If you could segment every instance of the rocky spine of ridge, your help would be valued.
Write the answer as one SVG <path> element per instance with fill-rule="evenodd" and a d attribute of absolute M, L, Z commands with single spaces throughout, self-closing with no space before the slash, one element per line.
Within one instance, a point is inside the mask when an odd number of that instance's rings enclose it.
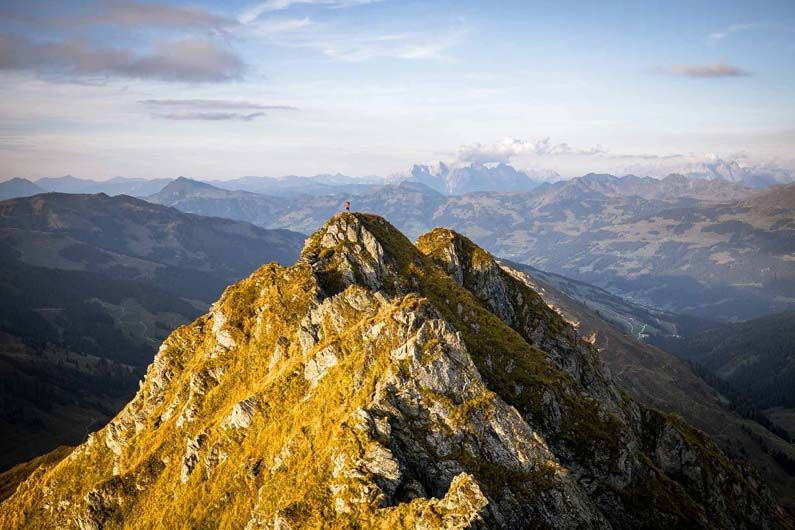
<path fill-rule="evenodd" d="M 471 292 L 496 315 L 525 338 L 530 344 L 542 349 L 551 360 L 588 390 L 590 395 L 610 404 L 614 412 L 621 407 L 622 400 L 613 385 L 608 385 L 605 376 L 602 372 L 597 352 L 578 337 L 573 327 L 569 325 L 547 305 L 540 295 L 523 283 L 515 281 L 494 259 L 490 254 L 465 237 L 449 229 L 438 228 L 419 237 L 416 247 L 447 272 L 457 283 Z"/>
<path fill-rule="evenodd" d="M 644 441 L 644 451 L 648 452 L 649 447 L 657 446 L 651 458 L 656 466 L 665 470 L 675 479 L 691 475 L 684 467 L 675 469 L 659 460 L 664 452 L 658 449 L 664 438 L 659 438 L 659 429 L 675 431 L 677 437 L 686 437 L 691 441 L 700 440 L 697 444 L 710 455 L 717 456 L 711 440 L 685 423 L 680 417 L 664 415 L 653 409 L 649 409 L 630 402 L 602 371 L 597 351 L 589 342 L 579 338 L 575 329 L 556 310 L 552 309 L 532 287 L 512 270 L 501 265 L 490 255 L 467 238 L 449 229 L 438 228 L 419 237 L 416 244 L 419 250 L 429 256 L 459 284 L 467 288 L 486 306 L 522 335 L 529 343 L 542 348 L 553 361 L 580 381 L 591 395 L 597 394 L 602 403 L 609 403 L 618 397 L 618 403 L 624 402 L 624 411 L 630 405 L 630 424 L 640 416 L 641 422 L 630 426 Z M 754 484 L 760 481 L 758 472 L 741 465 L 742 472 L 749 473 Z M 775 524 L 784 524 L 787 528 L 791 524 L 780 517 Z M 679 482 L 686 488 L 689 480 Z M 776 508 L 776 515 L 782 515 L 781 509 Z"/>
<path fill-rule="evenodd" d="M 173 332 L 161 347 L 133 401 L 110 423 L 53 468 L 36 470 L 0 508 L 0 526 L 16 528 L 121 528 L 196 527 L 261 529 L 364 528 L 767 528 L 773 527 L 771 498 L 753 476 L 727 459 L 708 439 L 679 420 L 641 407 L 622 395 L 601 371 L 595 352 L 526 286 L 519 286 L 497 268 L 489 255 L 452 232 L 435 232 L 418 242 L 421 252 L 382 218 L 363 214 L 339 214 L 308 239 L 300 260 L 290 268 L 270 263 L 228 289 L 207 315 Z"/>

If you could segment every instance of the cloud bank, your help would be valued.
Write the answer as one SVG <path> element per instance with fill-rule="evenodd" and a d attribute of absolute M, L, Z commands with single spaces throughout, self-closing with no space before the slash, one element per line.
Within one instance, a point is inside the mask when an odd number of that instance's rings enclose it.
<path fill-rule="evenodd" d="M 271 110 L 299 110 L 297 107 L 285 105 L 271 105 L 235 100 L 205 99 L 149 99 L 138 101 L 142 104 L 153 107 L 179 107 L 184 108 L 246 110 L 244 109 Z"/>
<path fill-rule="evenodd" d="M 182 121 L 189 120 L 216 121 L 241 121 L 248 122 L 266 115 L 266 111 L 298 111 L 297 107 L 282 105 L 270 105 L 245 101 L 213 99 L 149 99 L 138 102 L 152 111 L 152 116 L 157 118 Z"/>
<path fill-rule="evenodd" d="M 32 71 L 57 75 L 91 77 L 121 77 L 167 81 L 202 82 L 218 82 L 240 78 L 245 69 L 243 61 L 228 49 L 208 40 L 193 38 L 156 43 L 150 51 L 136 52 L 128 49 L 104 47 L 96 47 L 84 41 L 78 40 L 59 42 L 34 42 L 24 38 L 0 35 L 0 70 L 13 70 Z"/>
<path fill-rule="evenodd" d="M 313 49 L 330 59 L 351 62 L 364 61 L 378 57 L 409 59 L 435 58 L 456 42 L 460 32 L 443 31 L 382 34 L 363 27 L 342 28 L 329 24 L 319 24 L 307 17 L 281 17 L 272 15 L 301 5 L 335 9 L 366 5 L 380 0 L 270 0 L 252 6 L 237 17 L 220 15 L 199 7 L 128 0 L 95 0 L 82 3 L 66 13 L 32 9 L 25 3 L 13 4 L 3 11 L 3 18 L 23 31 L 10 31 L 0 28 L 0 71 L 14 71 L 75 81 L 102 82 L 108 79 L 129 79 L 192 83 L 218 83 L 242 79 L 248 70 L 235 45 L 244 46 L 249 39 L 261 39 L 283 47 Z"/>
<path fill-rule="evenodd" d="M 85 16 L 55 19 L 60 24 L 83 26 L 88 26 L 97 24 L 132 27 L 132 28 L 144 26 L 149 27 L 213 29 L 219 31 L 238 24 L 236 20 L 222 16 L 194 7 L 177 6 L 165 4 L 144 3 L 132 0 L 105 0 L 91 6 L 91 14 Z"/>
<path fill-rule="evenodd" d="M 600 146 L 583 149 L 574 148 L 566 143 L 554 143 L 547 137 L 535 141 L 531 141 L 508 137 L 506 137 L 498 141 L 488 144 L 477 143 L 460 146 L 456 151 L 456 159 L 462 162 L 472 162 L 484 164 L 489 163 L 509 163 L 513 157 L 527 155 L 544 156 L 567 155 L 599 155 L 607 152 Z"/>
<path fill-rule="evenodd" d="M 200 8 L 140 2 L 135 0 L 105 0 L 85 3 L 66 14 L 53 14 L 45 10 L 33 10 L 25 3 L 14 4 L 3 13 L 4 18 L 25 31 L 0 33 L 0 70 L 25 72 L 72 79 L 121 78 L 194 83 L 222 82 L 241 78 L 246 69 L 242 60 L 229 44 L 228 30 L 239 25 L 236 19 L 220 16 Z M 112 38 L 108 38 L 108 30 L 113 31 Z"/>
<path fill-rule="evenodd" d="M 242 121 L 247 122 L 266 115 L 264 112 L 258 112 L 245 114 L 241 113 L 225 112 L 199 112 L 195 111 L 191 112 L 187 111 L 185 112 L 178 112 L 159 114 L 154 114 L 155 117 L 166 119 L 183 121 L 184 120 L 224 121 Z"/>
<path fill-rule="evenodd" d="M 738 67 L 721 63 L 716 64 L 700 65 L 679 65 L 671 67 L 666 71 L 670 74 L 675 76 L 695 78 L 714 78 L 737 77 L 750 76 L 750 72 Z"/>

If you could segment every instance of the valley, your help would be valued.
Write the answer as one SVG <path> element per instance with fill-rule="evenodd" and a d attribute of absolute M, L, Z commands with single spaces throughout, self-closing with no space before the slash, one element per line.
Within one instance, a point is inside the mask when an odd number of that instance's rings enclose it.
<path fill-rule="evenodd" d="M 0 384 L 1 424 L 3 428 L 1 470 L 60 446 L 77 444 L 112 417 L 131 397 L 160 343 L 172 330 L 200 315 L 227 284 L 271 260 L 293 262 L 303 244 L 304 236 L 287 231 L 270 231 L 231 221 L 197 217 L 128 197 L 109 197 L 105 195 L 49 194 L 0 202 L 0 370 L 3 376 Z"/>

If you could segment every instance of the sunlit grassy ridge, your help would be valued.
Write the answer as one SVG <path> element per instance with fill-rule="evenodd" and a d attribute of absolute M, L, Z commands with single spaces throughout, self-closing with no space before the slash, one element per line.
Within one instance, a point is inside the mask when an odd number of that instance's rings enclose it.
<path fill-rule="evenodd" d="M 290 268 L 269 264 L 227 289 L 210 313 L 175 331 L 164 343 L 134 401 L 110 424 L 53 469 L 35 474 L 0 509 L 0 526 L 42 528 L 54 526 L 149 528 L 464 528 L 476 521 L 493 526 L 518 527 L 524 521 L 539 526 L 663 526 L 680 523 L 709 528 L 711 519 L 733 521 L 765 520 L 764 505 L 748 497 L 758 492 L 716 448 L 684 425 L 640 408 L 615 390 L 599 371 L 596 353 L 579 342 L 575 333 L 528 288 L 511 283 L 510 302 L 517 318 L 510 325 L 495 315 L 493 306 L 466 287 L 494 260 L 469 242 L 463 246 L 466 279 L 460 285 L 439 265 L 433 241 L 448 245 L 451 236 L 437 233 L 420 241 L 422 252 L 382 218 L 364 214 L 340 214 L 308 240 L 299 262 Z M 693 471 L 660 459 L 662 435 L 669 445 L 692 456 L 705 471 Z M 714 513 L 720 501 L 726 513 Z"/>

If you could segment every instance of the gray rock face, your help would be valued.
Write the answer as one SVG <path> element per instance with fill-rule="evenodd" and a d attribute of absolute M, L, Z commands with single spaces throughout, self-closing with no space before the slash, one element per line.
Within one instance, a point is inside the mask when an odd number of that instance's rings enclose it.
<path fill-rule="evenodd" d="M 736 524 L 726 517 L 726 500 L 722 491 L 732 487 L 726 476 L 708 478 L 702 456 L 686 439 L 681 427 L 656 412 L 642 409 L 622 396 L 609 376 L 602 371 L 596 350 L 578 337 L 576 331 L 555 312 L 510 269 L 506 269 L 464 237 L 449 230 L 439 229 L 419 239 L 418 244 L 456 281 L 473 293 L 498 316 L 517 331 L 531 344 L 543 350 L 548 359 L 565 370 L 582 385 L 587 394 L 604 408 L 595 407 L 594 414 L 614 413 L 631 430 L 622 441 L 625 446 L 613 467 L 620 473 L 607 474 L 593 462 L 567 463 L 583 489 L 593 496 L 598 490 L 598 485 L 627 488 L 641 476 L 647 475 L 638 450 L 645 450 L 645 458 L 650 458 L 656 467 L 673 476 L 680 477 L 714 512 L 713 518 L 720 520 L 722 527 L 731 528 Z M 546 390 L 543 394 L 544 417 L 553 425 L 560 423 L 562 416 L 559 398 Z M 759 508 L 752 500 L 744 498 L 741 502 L 746 506 L 753 519 L 763 521 Z M 622 510 L 610 497 L 597 497 L 597 504 L 618 513 Z M 630 519 L 614 519 L 611 524 L 621 526 L 629 523 Z M 507 365 L 506 370 L 511 373 L 512 367 Z"/>
<path fill-rule="evenodd" d="M 419 239 L 418 245 L 432 253 L 433 260 L 447 271 L 455 281 L 471 292 L 502 320 L 518 332 L 531 344 L 542 350 L 548 358 L 587 388 L 593 397 L 610 404 L 611 410 L 615 412 L 620 408 L 620 396 L 601 371 L 597 352 L 578 338 L 576 331 L 568 325 L 534 292 L 504 269 L 487 253 L 462 236 L 448 229 L 437 229 Z"/>
<path fill-rule="evenodd" d="M 524 284 L 505 271 L 487 254 L 454 233 L 449 244 L 433 256 L 455 281 L 477 296 L 491 311 L 520 334 L 527 342 L 543 351 L 548 360 L 567 372 L 594 406 L 591 414 L 605 422 L 610 416 L 617 420 L 615 438 L 619 447 L 614 455 L 594 454 L 591 461 L 581 461 L 561 439 L 567 436 L 560 426 L 572 412 L 566 410 L 565 397 L 549 390 L 543 392 L 542 420 L 534 434 L 539 440 L 552 439 L 549 458 L 568 470 L 574 483 L 570 488 L 565 481 L 551 492 L 547 502 L 558 501 L 557 505 L 528 507 L 527 503 L 516 502 L 515 495 L 490 497 L 486 518 L 506 528 L 521 527 L 519 521 L 542 518 L 555 527 L 601 527 L 635 525 L 641 521 L 623 513 L 622 503 L 613 492 L 628 489 L 649 472 L 646 462 L 650 456 L 653 462 L 689 483 L 701 478 L 699 468 L 690 466 L 682 451 L 684 436 L 679 429 L 656 413 L 648 413 L 627 400 L 602 370 L 596 350 L 578 337 L 576 331 Z M 399 440 L 408 433 L 411 440 L 389 444 L 399 463 L 408 455 L 415 466 L 423 470 L 423 476 L 400 479 L 408 484 L 418 483 L 435 495 L 441 495 L 456 472 L 461 471 L 460 465 L 438 465 L 452 450 L 449 437 L 439 435 L 446 418 L 425 412 L 425 418 L 434 429 L 423 444 L 416 444 L 416 433 L 421 424 L 414 420 L 409 428 L 401 428 L 396 411 L 404 415 L 426 410 L 437 411 L 440 407 L 418 405 L 418 396 L 440 392 L 436 385 L 444 381 L 453 395 L 465 399 L 464 384 L 455 384 L 448 371 L 434 371 L 426 377 L 420 369 L 399 382 L 389 380 L 392 385 L 383 402 L 371 404 L 370 410 L 390 417 L 391 440 Z M 486 437 L 478 441 L 479 452 L 487 451 L 502 467 L 513 459 L 519 462 L 533 461 L 526 455 L 515 455 L 522 446 L 521 439 L 500 440 L 499 435 L 520 431 L 507 412 L 496 414 L 506 423 L 494 425 L 485 418 L 469 416 L 468 420 L 483 432 L 494 432 L 498 440 Z M 694 486 L 698 497 L 729 527 L 736 525 L 726 515 L 725 491 L 728 476 L 713 476 L 706 491 Z M 747 506 L 752 518 L 768 526 L 760 506 L 749 498 L 735 499 Z M 383 290 L 401 284 L 387 272 L 376 283 L 365 281 L 369 288 Z M 661 430 L 649 429 L 641 418 L 649 414 L 668 427 Z M 533 429 L 527 417 L 517 413 L 518 423 L 527 429 L 526 438 L 532 440 Z M 649 438 L 660 444 L 658 450 L 642 455 Z M 708 517 L 701 507 L 695 510 L 699 525 L 707 525 Z M 445 337 L 449 358 L 456 358 L 453 338 Z M 392 352 L 403 362 L 402 373 L 406 373 L 410 354 Z M 466 323 L 468 311 L 458 304 L 457 313 Z M 500 368 L 509 374 L 514 370 L 513 361 L 508 361 Z M 521 395 L 526 389 L 514 383 L 514 393 Z M 401 490 L 393 484 L 387 484 L 384 491 Z M 389 261 L 389 254 L 382 258 L 379 250 L 379 262 Z M 411 391 L 414 385 L 428 385 Z M 415 310 L 409 318 L 418 319 Z M 468 373 L 458 368 L 456 374 Z M 394 395 L 402 398 L 397 404 Z"/>
<path fill-rule="evenodd" d="M 531 502 L 526 498 L 487 487 L 486 495 L 489 500 L 484 517 L 506 528 L 521 528 L 526 521 L 533 520 L 561 528 L 608 528 L 609 524 L 587 496 L 573 481 L 547 446 L 542 435 L 529 426 L 519 413 L 496 395 L 490 395 L 460 336 L 431 309 L 427 308 L 419 319 L 416 310 L 409 314 L 396 314 L 393 318 L 406 320 L 408 340 L 401 347 L 391 352 L 391 359 L 402 368 L 393 371 L 378 388 L 369 410 L 389 418 L 390 434 L 378 433 L 395 452 L 409 483 L 418 482 L 429 487 L 432 495 L 441 495 L 446 487 L 473 462 L 481 460 L 518 476 L 543 476 L 555 486 Z M 468 411 L 462 418 L 457 413 L 456 404 Z"/>
<path fill-rule="evenodd" d="M 304 372 L 304 377 L 315 387 L 320 379 L 325 375 L 328 370 L 337 364 L 338 360 L 333 346 L 330 346 L 320 351 L 310 360 L 306 364 Z"/>
<path fill-rule="evenodd" d="M 226 316 L 221 311 L 215 308 L 211 311 L 212 317 L 212 330 L 218 343 L 223 347 L 227 349 L 235 348 L 236 344 L 229 330 L 225 327 L 227 320 Z"/>
<path fill-rule="evenodd" d="M 327 228 L 318 244 L 323 248 L 333 248 L 338 249 L 336 255 L 332 256 L 336 261 L 337 269 L 347 283 L 361 283 L 374 290 L 380 289 L 384 278 L 394 273 L 394 266 L 386 260 L 383 247 L 371 232 L 355 219 L 343 219 Z"/>
<path fill-rule="evenodd" d="M 331 486 L 335 499 L 335 511 L 349 514 L 357 504 L 375 502 L 382 506 L 393 506 L 411 499 L 430 496 L 447 499 L 461 478 L 482 465 L 493 466 L 513 475 L 518 481 L 542 477 L 548 482 L 548 490 L 539 496 L 504 491 L 502 487 L 475 482 L 478 492 L 487 502 L 478 508 L 477 516 L 501 528 L 522 528 L 529 519 L 562 528 L 609 528 L 609 523 L 550 450 L 539 432 L 530 427 L 519 412 L 487 389 L 460 336 L 426 301 L 419 306 L 392 311 L 390 318 L 397 327 L 389 331 L 381 324 L 360 328 L 357 333 L 366 341 L 400 336 L 400 344 L 389 352 L 389 365 L 366 408 L 357 410 L 350 420 L 359 435 L 360 452 L 336 454 L 333 475 L 340 480 Z M 343 326 L 351 317 L 344 314 L 354 298 L 357 306 L 369 308 L 364 314 L 373 314 L 404 305 L 400 297 L 393 299 L 364 295 L 356 289 L 351 289 L 324 301 L 316 310 L 318 322 L 325 322 L 325 328 Z M 351 479 L 363 481 L 358 489 L 350 485 Z M 316 366 L 316 356 L 307 361 L 307 366 Z M 374 490 L 368 478 L 378 486 Z M 322 348 L 321 357 L 329 355 Z"/>
<path fill-rule="evenodd" d="M 257 404 L 257 400 L 254 396 L 238 403 L 233 407 L 231 412 L 221 425 L 224 428 L 231 429 L 244 429 L 249 428 L 253 420 L 253 417 L 256 411 Z"/>
<path fill-rule="evenodd" d="M 205 445 L 207 438 L 206 434 L 201 434 L 193 438 L 188 440 L 184 457 L 183 458 L 180 478 L 182 483 L 185 483 L 189 480 L 190 476 L 199 460 L 199 450 Z"/>
<path fill-rule="evenodd" d="M 436 259 L 458 284 L 469 289 L 488 304 L 493 312 L 504 321 L 510 325 L 515 323 L 516 316 L 507 286 L 493 260 L 487 259 L 484 252 L 483 259 L 476 259 L 474 253 L 474 245 L 460 237 L 453 237 L 453 232 L 442 229 L 437 231 L 438 236 L 446 238 L 446 243 L 437 249 Z"/>

